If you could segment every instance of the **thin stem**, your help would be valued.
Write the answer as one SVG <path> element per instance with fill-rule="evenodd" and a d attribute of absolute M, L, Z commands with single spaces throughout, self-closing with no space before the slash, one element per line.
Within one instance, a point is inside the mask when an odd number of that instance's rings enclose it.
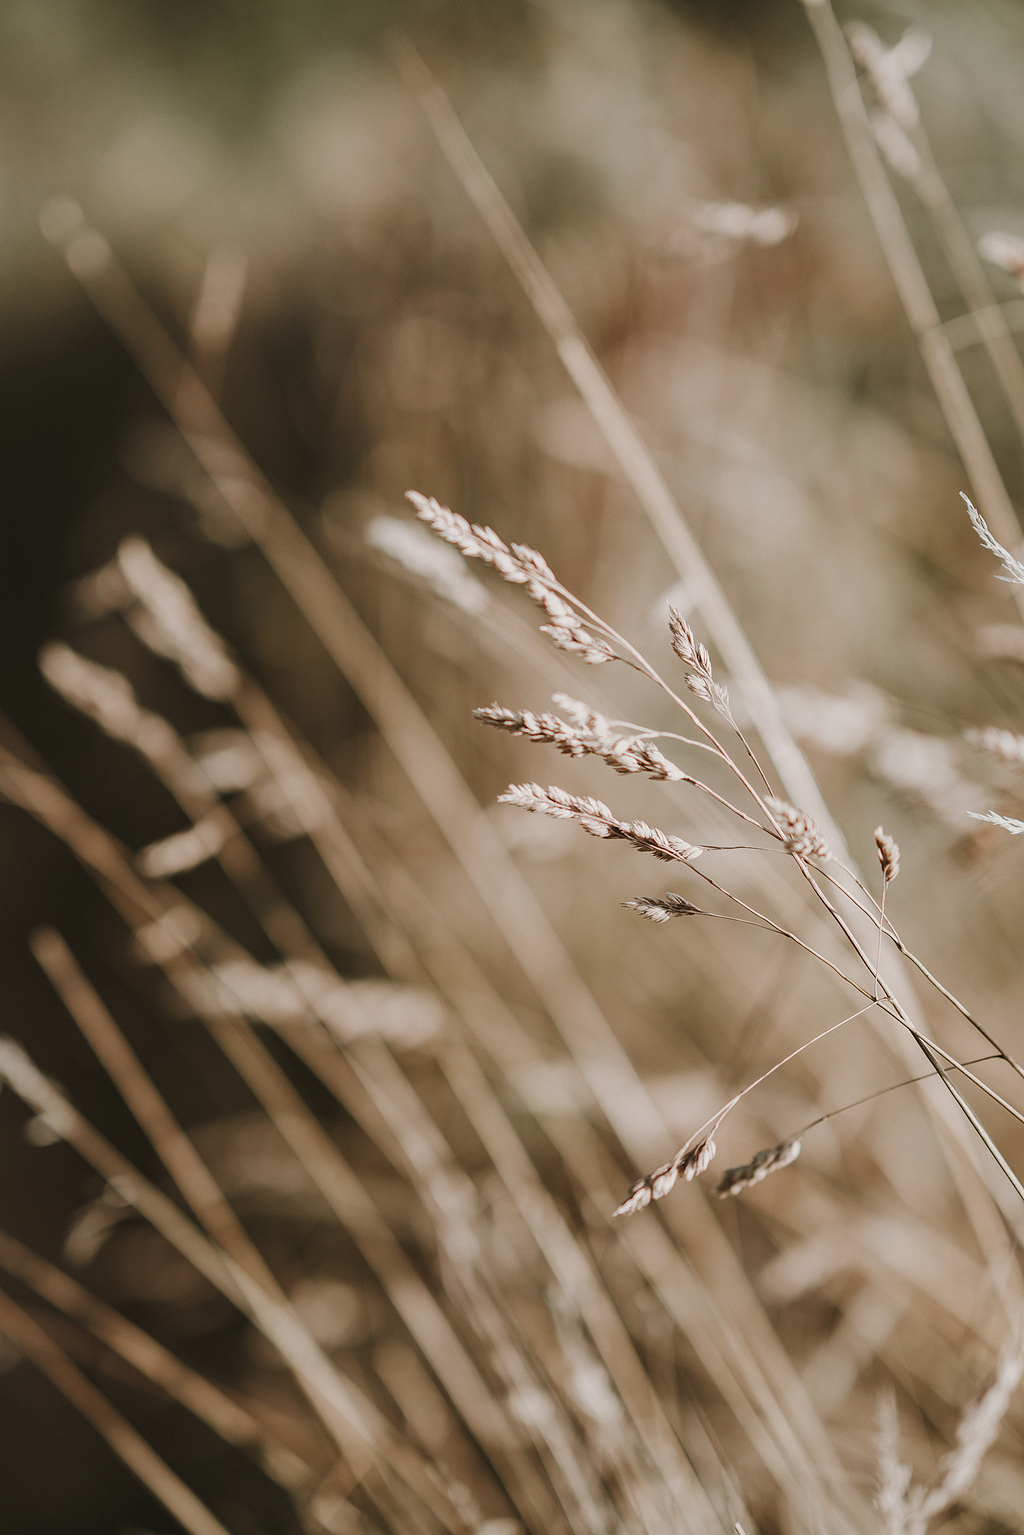
<path fill-rule="evenodd" d="M 930 1080 L 937 1074 L 933 1071 L 892 1084 L 817 1117 L 793 1133 L 788 1139 L 799 1139 L 820 1125 L 845 1112 L 864 1105 L 901 1088 Z M 958 1065 L 955 1069 L 961 1070 L 968 1066 L 989 1062 L 1000 1059 L 999 1055 L 993 1054 L 975 1058 Z"/>
<path fill-rule="evenodd" d="M 745 851 L 764 852 L 769 850 L 753 845 L 715 845 L 703 843 L 701 846 L 704 851 Z"/>
<path fill-rule="evenodd" d="M 942 1079 L 944 1084 L 992 1155 L 1020 1198 L 1024 1201 L 1024 1186 L 1012 1169 L 990 1135 L 964 1097 L 950 1080 L 947 1072 L 937 1061 L 923 1037 L 915 1033 L 915 1037 L 926 1058 L 929 1059 Z"/>
<path fill-rule="evenodd" d="M 701 781 L 687 776 L 684 780 L 705 793 L 746 823 L 756 827 L 767 835 L 778 835 L 773 829 L 764 826 L 761 822 L 742 811 L 728 800 Z M 761 851 L 770 851 L 767 849 L 757 849 Z"/>
<path fill-rule="evenodd" d="M 758 1078 L 740 1091 L 693 1133 L 676 1156 L 681 1158 L 697 1141 L 714 1134 L 725 1118 L 740 1101 L 769 1077 L 807 1049 L 877 1005 L 872 999 L 864 1007 L 842 1019 L 803 1043 L 777 1062 Z"/>
<path fill-rule="evenodd" d="M 1018 1194 L 1024 1199 L 1024 1187 L 960 1092 L 949 1080 L 947 1072 L 937 1062 L 932 1052 L 936 1049 L 955 1066 L 956 1062 L 935 1042 L 928 1039 L 914 1027 L 884 981 L 882 985 L 899 1021 L 907 1028 L 926 1057 L 935 1067 L 948 1091 L 968 1118 L 971 1125 L 993 1155 Z M 819 896 L 833 913 L 864 962 L 868 962 L 859 944 L 847 925 L 817 884 L 802 858 L 798 862 L 812 886 L 819 891 Z M 977 1078 L 971 1077 L 972 1081 L 1017 1117 L 1022 1116 Z M 984 1037 L 998 1049 L 998 1043 L 979 1027 Z"/>
<path fill-rule="evenodd" d="M 884 921 L 884 907 L 887 881 L 883 879 L 883 887 L 878 926 L 878 934 L 874 978 L 874 986 L 876 998 L 878 989 L 878 976 L 880 965 L 881 950 Z"/>
<path fill-rule="evenodd" d="M 703 750 L 718 757 L 722 755 L 718 748 L 707 743 L 673 732 L 629 725 L 628 728 L 637 730 L 646 737 L 675 740 L 683 744 Z M 614 721 L 610 723 L 625 723 Z"/>
<path fill-rule="evenodd" d="M 841 971 L 829 960 L 806 944 L 794 934 L 775 923 L 764 914 L 756 911 L 700 870 L 693 870 L 721 893 L 761 920 L 748 925 L 760 926 L 789 938 L 813 957 L 817 958 L 848 984 L 908 1031 L 926 1055 L 931 1048 L 939 1052 L 954 1068 L 962 1071 L 980 1090 L 1024 1124 L 1024 1116 L 984 1082 L 966 1070 L 965 1066 L 935 1041 L 920 1033 L 903 1013 L 897 1001 L 885 987 L 885 999 L 872 995 Z M 990 1044 L 1002 1054 L 999 1044 L 986 1036 Z M 876 970 L 876 986 L 879 978 Z"/>
<path fill-rule="evenodd" d="M 878 1001 L 883 1010 L 896 1017 L 888 1007 L 845 973 L 828 958 L 804 942 L 798 935 L 776 923 L 766 914 L 750 906 L 739 897 L 719 884 L 712 877 L 691 863 L 687 866 L 699 877 L 727 898 L 758 919 L 768 929 L 788 939 L 827 967 L 841 980 L 852 987 L 856 992 L 872 1001 Z"/>
<path fill-rule="evenodd" d="M 907 949 L 891 924 L 887 924 L 889 928 L 889 935 L 898 951 L 914 965 L 1002 1057 L 1024 1081 L 1024 1068 L 970 1012 L 963 1004 L 936 979 L 919 958 Z M 805 875 L 823 902 L 840 924 L 866 966 L 869 962 L 862 949 L 839 913 L 817 885 L 811 870 L 798 858 Z M 886 994 L 899 1011 L 902 1020 L 917 1038 L 917 1032 L 905 1017 L 904 1012 L 883 980 Z"/>
<path fill-rule="evenodd" d="M 838 867 L 851 876 L 858 887 L 867 895 L 873 910 L 863 903 L 840 883 L 828 870 L 822 867 L 817 870 L 818 875 L 829 883 L 874 924 L 880 920 L 881 908 L 864 885 L 850 869 L 838 860 L 834 860 Z M 890 919 L 885 917 L 885 927 L 889 936 L 896 942 L 896 931 Z"/>
<path fill-rule="evenodd" d="M 756 756 L 740 728 L 734 723 L 733 727 L 748 756 L 765 785 L 770 796 L 774 796 L 774 789 L 765 774 Z"/>
<path fill-rule="evenodd" d="M 760 796 L 715 735 L 700 719 L 695 712 L 669 685 L 632 644 L 570 591 L 556 581 L 552 586 L 564 599 L 574 605 L 588 620 L 591 625 L 629 653 L 634 667 L 664 691 L 668 697 L 679 706 L 707 739 L 765 814 L 769 814 Z M 767 785 L 770 795 L 774 791 L 754 758 L 760 775 Z M 749 753 L 750 749 L 744 739 L 744 745 Z"/>
<path fill-rule="evenodd" d="M 229 1535 L 224 1526 L 158 1455 L 33 1318 L 4 1293 L 0 1291 L 0 1330 L 56 1387 L 141 1482 L 190 1535 Z"/>
<path fill-rule="evenodd" d="M 1013 1069 L 1024 1080 L 1024 1068 L 988 1031 L 970 1012 L 958 998 L 944 987 L 919 958 L 903 944 L 894 932 L 891 937 L 897 949 L 956 1009 L 986 1040 Z"/>

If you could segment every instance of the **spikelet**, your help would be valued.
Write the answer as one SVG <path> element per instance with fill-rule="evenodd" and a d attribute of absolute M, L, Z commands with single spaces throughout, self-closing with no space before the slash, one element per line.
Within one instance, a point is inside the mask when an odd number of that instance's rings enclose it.
<path fill-rule="evenodd" d="M 517 711 L 495 704 L 473 708 L 472 715 L 481 723 L 524 737 L 537 744 L 553 744 L 560 752 L 571 757 L 579 757 L 593 749 L 583 731 L 547 712 L 537 714 L 527 710 Z"/>
<path fill-rule="evenodd" d="M 566 756 L 597 755 L 620 774 L 644 772 L 655 781 L 695 781 L 667 759 L 654 743 L 642 736 L 615 737 L 611 733 L 609 722 L 599 715 L 586 711 L 588 718 L 604 727 L 601 735 L 576 723 L 569 723 L 547 712 L 538 714 L 528 710 L 515 711 L 495 703 L 474 709 L 472 714 L 480 722 L 524 737 L 538 744 L 552 744 Z"/>
<path fill-rule="evenodd" d="M 1024 821 L 1016 818 L 1004 816 L 995 811 L 989 811 L 984 813 L 968 811 L 968 815 L 972 818 L 995 825 L 1007 831 L 1012 835 L 1019 835 L 1024 834 Z"/>
<path fill-rule="evenodd" d="M 891 835 L 885 833 L 882 826 L 875 828 L 874 837 L 883 878 L 883 882 L 885 887 L 897 877 L 900 867 L 900 848 Z"/>
<path fill-rule="evenodd" d="M 737 1195 L 744 1190 L 754 1186 L 771 1174 L 788 1166 L 797 1159 L 801 1151 L 801 1140 L 793 1139 L 760 1151 L 746 1164 L 726 1170 L 718 1185 L 716 1192 L 720 1198 Z"/>
<path fill-rule="evenodd" d="M 686 915 L 704 915 L 700 908 L 674 892 L 667 892 L 661 897 L 640 897 L 621 903 L 625 908 L 636 911 L 641 916 L 653 922 L 661 923 L 669 921 L 672 917 Z"/>
<path fill-rule="evenodd" d="M 996 578 L 1013 584 L 1024 585 L 1024 565 L 999 543 L 991 532 L 985 520 L 965 494 L 961 492 L 961 496 L 967 507 L 971 522 L 983 546 L 997 557 L 1004 567 L 1004 574 Z"/>
<path fill-rule="evenodd" d="M 574 796 L 554 786 L 545 789 L 537 783 L 512 784 L 499 798 L 498 802 L 563 819 L 577 819 L 585 831 L 598 838 L 626 840 L 637 850 L 667 861 L 693 862 L 705 849 L 638 820 L 623 822 L 616 819 L 605 803 L 590 797 Z"/>
<path fill-rule="evenodd" d="M 577 655 L 590 664 L 598 664 L 617 659 L 615 652 L 603 639 L 592 634 L 562 594 L 554 574 L 541 555 L 528 545 L 516 543 L 509 546 L 488 526 L 474 524 L 432 499 L 410 490 L 406 496 L 416 509 L 417 517 L 424 522 L 441 538 L 458 549 L 466 557 L 479 559 L 491 566 L 505 581 L 525 586 L 528 594 L 546 613 L 551 623 L 541 626 L 541 631 L 549 635 L 558 648 Z"/>
<path fill-rule="evenodd" d="M 669 628 L 672 647 L 679 658 L 693 670 L 686 677 L 687 686 L 694 695 L 709 703 L 731 724 L 735 724 L 730 708 L 727 690 L 714 680 L 710 655 L 705 646 L 696 639 L 689 625 L 678 610 L 669 605 Z"/>
<path fill-rule="evenodd" d="M 680 1178 L 690 1182 L 706 1169 L 715 1156 L 716 1148 L 713 1138 L 707 1137 L 690 1150 L 678 1153 L 671 1161 L 635 1182 L 626 1197 L 614 1211 L 615 1216 L 633 1214 L 645 1208 L 654 1200 L 661 1199 L 672 1190 Z"/>
<path fill-rule="evenodd" d="M 765 802 L 773 817 L 780 832 L 786 851 L 797 856 L 813 856 L 827 862 L 832 856 L 829 844 L 814 822 L 805 812 L 778 798 L 768 797 Z"/>

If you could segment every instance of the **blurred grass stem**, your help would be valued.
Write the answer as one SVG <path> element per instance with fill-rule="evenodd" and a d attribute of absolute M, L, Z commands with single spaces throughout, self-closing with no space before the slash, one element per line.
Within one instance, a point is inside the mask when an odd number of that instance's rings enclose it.
<path fill-rule="evenodd" d="M 167 1465 L 34 1320 L 4 1292 L 0 1291 L 0 1330 L 25 1354 L 87 1421 L 132 1472 L 190 1535 L 229 1535 L 228 1531 Z"/>
<path fill-rule="evenodd" d="M 262 1425 L 248 1412 L 210 1382 L 184 1364 L 148 1334 L 92 1294 L 59 1269 L 43 1260 L 7 1233 L 0 1230 L 0 1266 L 69 1317 L 85 1326 L 92 1334 L 217 1433 L 222 1439 L 256 1456 L 266 1473 L 293 1494 L 307 1489 L 314 1474 L 310 1466 L 266 1432 Z"/>
<path fill-rule="evenodd" d="M 922 266 L 874 138 L 846 37 L 828 0 L 805 0 L 806 14 L 818 42 L 846 146 L 878 238 L 951 435 L 985 517 L 1001 542 L 1014 549 L 1021 542 L 1021 527 L 942 322 Z M 1005 348 L 997 344 L 1000 378 L 1006 370 Z M 1024 589 L 1011 594 L 1024 615 Z M 949 213 L 944 210 L 944 227 L 950 235 Z M 957 262 L 961 275 L 966 276 L 962 259 Z"/>

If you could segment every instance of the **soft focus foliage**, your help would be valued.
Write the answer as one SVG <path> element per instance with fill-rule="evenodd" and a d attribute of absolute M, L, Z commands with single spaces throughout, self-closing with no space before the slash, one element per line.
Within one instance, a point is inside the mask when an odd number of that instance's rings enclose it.
<path fill-rule="evenodd" d="M 648 678 L 614 661 L 593 612 L 642 650 L 708 724 L 751 732 L 750 707 L 708 625 L 701 584 L 673 566 L 534 310 L 430 131 L 400 39 L 417 48 L 579 323 L 719 581 L 875 899 L 923 961 L 1019 1059 L 1024 639 L 1012 585 L 1021 549 L 968 481 L 857 182 L 805 6 L 605 0 L 409 0 L 163 6 L 126 0 L 10 0 L 0 11 L 5 519 L 0 941 L 4 962 L 2 1289 L 29 1320 L 0 1356 L 5 1518 L 26 1535 L 169 1528 L 169 1516 L 32 1365 L 49 1336 L 232 1535 L 654 1531 L 832 1532 L 920 1531 L 943 1511 L 965 1535 L 1003 1535 L 1021 1516 L 1018 1202 L 935 1084 L 897 1086 L 928 1068 L 870 1008 L 769 1076 L 703 1139 L 721 1106 L 863 1001 L 777 935 L 779 927 L 843 960 L 794 863 L 806 857 L 824 881 L 841 853 L 779 782 L 768 801 L 780 851 L 755 858 L 720 805 L 728 777 L 707 751 L 651 732 L 683 729 Z M 1024 15 L 998 4 L 857 7 L 843 2 L 870 138 L 938 311 L 932 342 L 956 361 L 1011 512 L 1024 501 L 1019 411 L 971 311 L 1000 313 L 1016 357 L 1024 212 Z M 944 996 L 924 990 L 921 1019 L 945 1051 L 975 1063 L 987 1050 Z M 1020 1175 L 1021 1124 L 964 1078 L 964 1100 Z M 728 870 L 731 889 L 777 931 L 712 920 L 698 872 Z M 165 326 L 173 349 L 122 343 L 140 314 Z M 1005 1060 L 969 1068 L 1019 1105 Z M 182 356 L 210 395 L 179 387 Z"/>

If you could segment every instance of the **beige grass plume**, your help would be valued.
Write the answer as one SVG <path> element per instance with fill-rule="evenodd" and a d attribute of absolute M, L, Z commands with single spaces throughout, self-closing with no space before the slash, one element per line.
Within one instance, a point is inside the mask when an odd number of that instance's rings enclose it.
<path fill-rule="evenodd" d="M 407 497 L 416 509 L 417 516 L 446 542 L 453 545 L 466 557 L 479 559 L 490 566 L 508 582 L 525 586 L 528 594 L 549 615 L 550 623 L 541 627 L 561 650 L 578 655 L 589 664 L 599 664 L 619 658 L 606 641 L 592 634 L 569 601 L 543 556 L 526 544 L 507 544 L 488 526 L 472 524 L 464 517 L 443 506 L 433 498 L 409 490 Z"/>
<path fill-rule="evenodd" d="M 565 755 L 576 758 L 588 754 L 597 755 L 620 774 L 643 772 L 656 781 L 695 781 L 667 758 L 651 740 L 642 735 L 617 736 L 613 733 L 610 722 L 596 715 L 589 716 L 603 727 L 600 732 L 574 723 L 569 723 L 548 712 L 538 714 L 528 710 L 516 711 L 495 703 L 473 709 L 473 716 L 481 723 L 519 735 L 539 744 L 552 744 Z"/>
<path fill-rule="evenodd" d="M 898 1421 L 892 1397 L 883 1398 L 879 1409 L 877 1509 L 884 1519 L 884 1535 L 925 1535 L 932 1521 L 962 1499 L 977 1478 L 984 1456 L 992 1446 L 1024 1371 L 1024 1348 L 1018 1336 L 1000 1352 L 993 1383 L 963 1415 L 956 1431 L 953 1448 L 939 1461 L 939 1477 L 931 1488 L 910 1487 L 911 1469 L 898 1460 Z"/>
<path fill-rule="evenodd" d="M 499 798 L 497 802 L 562 819 L 577 819 L 585 831 L 598 838 L 626 840 L 637 850 L 666 861 L 692 862 L 704 852 L 703 848 L 653 827 L 641 820 L 625 822 L 617 820 L 603 802 L 591 797 L 574 796 L 555 786 L 544 788 L 537 783 L 512 784 Z"/>
<path fill-rule="evenodd" d="M 693 915 L 706 915 L 701 909 L 675 892 L 666 892 L 662 897 L 640 897 L 621 903 L 625 908 L 634 911 L 651 922 L 660 923 L 668 921 L 674 916 Z"/>
<path fill-rule="evenodd" d="M 713 1138 L 707 1137 L 690 1149 L 681 1151 L 672 1160 L 639 1179 L 632 1185 L 626 1197 L 614 1211 L 615 1216 L 633 1214 L 645 1208 L 654 1200 L 661 1199 L 673 1189 L 680 1178 L 690 1181 L 706 1170 L 716 1154 L 716 1147 Z"/>
<path fill-rule="evenodd" d="M 884 887 L 889 885 L 898 875 L 900 868 L 900 848 L 891 835 L 885 833 L 881 825 L 875 829 L 874 836 L 883 878 Z"/>
<path fill-rule="evenodd" d="M 730 707 L 727 689 L 714 680 L 710 655 L 705 646 L 696 639 L 689 625 L 678 610 L 669 605 L 669 625 L 672 647 L 679 659 L 692 669 L 686 680 L 689 690 L 696 696 L 711 704 L 730 724 L 735 724 Z"/>
<path fill-rule="evenodd" d="M 799 1157 L 802 1148 L 800 1139 L 792 1139 L 756 1153 L 749 1163 L 728 1169 L 719 1182 L 717 1192 L 720 1198 L 737 1195 L 741 1192 L 756 1185 L 772 1173 L 789 1166 Z"/>
<path fill-rule="evenodd" d="M 796 856 L 814 856 L 826 862 L 832 857 L 831 849 L 826 839 L 809 815 L 783 800 L 769 796 L 765 802 L 778 828 L 786 851 Z"/>

